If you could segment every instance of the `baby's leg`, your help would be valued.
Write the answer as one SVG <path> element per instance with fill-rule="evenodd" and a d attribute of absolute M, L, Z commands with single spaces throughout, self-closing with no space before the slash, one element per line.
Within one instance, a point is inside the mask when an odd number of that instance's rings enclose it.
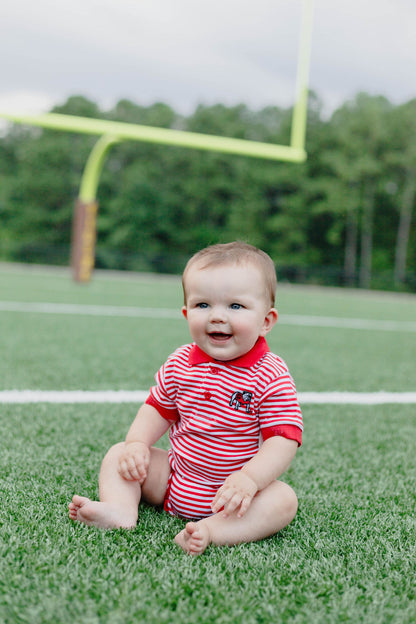
<path fill-rule="evenodd" d="M 175 542 L 190 554 L 201 554 L 211 542 L 216 545 L 233 545 L 244 542 L 256 541 L 277 533 L 292 521 L 297 511 L 297 498 L 291 487 L 282 482 L 276 481 L 257 494 L 253 500 L 247 512 L 241 519 L 234 513 L 224 518 L 223 511 L 196 522 L 188 522 L 184 530 L 175 537 Z"/>
<path fill-rule="evenodd" d="M 99 478 L 99 501 L 93 501 L 87 498 L 75 495 L 69 505 L 69 515 L 71 519 L 102 528 L 134 528 L 137 522 L 138 514 L 138 506 L 142 496 L 149 502 L 153 504 L 159 504 L 163 502 L 167 486 L 170 470 L 167 451 L 151 447 L 151 458 L 147 477 L 142 486 L 136 481 L 127 481 L 118 473 L 118 460 L 125 443 L 120 443 L 110 448 L 102 463 Z"/>

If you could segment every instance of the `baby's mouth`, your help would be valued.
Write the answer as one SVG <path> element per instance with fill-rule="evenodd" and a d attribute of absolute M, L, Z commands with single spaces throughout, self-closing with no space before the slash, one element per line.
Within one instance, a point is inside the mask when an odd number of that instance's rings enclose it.
<path fill-rule="evenodd" d="M 208 334 L 211 339 L 218 342 L 224 342 L 228 340 L 232 335 L 233 334 L 229 334 L 220 332 L 211 332 Z"/>

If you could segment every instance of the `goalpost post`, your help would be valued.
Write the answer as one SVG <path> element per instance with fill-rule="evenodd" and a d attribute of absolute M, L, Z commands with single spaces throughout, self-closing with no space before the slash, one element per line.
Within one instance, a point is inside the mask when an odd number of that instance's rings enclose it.
<path fill-rule="evenodd" d="M 75 205 L 71 251 L 71 263 L 74 280 L 82 282 L 89 282 L 94 265 L 96 234 L 96 219 L 98 208 L 96 196 L 100 174 L 108 151 L 116 143 L 128 140 L 135 140 L 253 157 L 297 163 L 306 161 L 305 141 L 307 117 L 308 83 L 313 15 L 313 0 L 302 0 L 302 13 L 298 56 L 295 104 L 293 110 L 290 145 L 276 145 L 248 140 L 239 139 L 118 122 L 51 113 L 36 115 L 20 115 L 0 111 L 0 116 L 12 122 L 63 131 L 91 134 L 100 136 L 89 157 L 82 176 L 79 195 Z"/>

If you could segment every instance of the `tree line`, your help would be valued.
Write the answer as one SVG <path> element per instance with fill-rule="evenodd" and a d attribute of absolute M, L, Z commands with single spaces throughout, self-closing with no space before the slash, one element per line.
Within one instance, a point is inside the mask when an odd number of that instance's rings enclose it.
<path fill-rule="evenodd" d="M 106 268 L 180 273 L 187 257 L 206 244 L 241 239 L 263 248 L 275 260 L 280 280 L 416 291 L 416 227 L 412 219 L 416 190 L 416 99 L 396 106 L 384 97 L 361 93 L 337 109 L 329 118 L 324 118 L 320 99 L 313 92 L 309 99 L 306 148 L 309 158 L 302 165 L 127 141 L 114 146 L 107 157 L 98 192 L 99 207 L 96 266 Z M 68 264 L 73 209 L 85 163 L 97 137 L 15 125 L 4 131 L 0 141 L 0 260 Z M 179 114 L 162 102 L 145 107 L 124 99 L 108 112 L 83 96 L 72 96 L 64 105 L 53 107 L 52 112 L 114 120 L 289 145 L 292 110 L 271 106 L 255 112 L 246 106 L 198 106 L 188 117 Z"/>

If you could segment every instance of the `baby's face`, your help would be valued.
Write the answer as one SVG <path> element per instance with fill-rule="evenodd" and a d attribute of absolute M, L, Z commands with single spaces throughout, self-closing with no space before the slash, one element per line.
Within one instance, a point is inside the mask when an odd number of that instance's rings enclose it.
<path fill-rule="evenodd" d="M 260 336 L 265 336 L 277 321 L 277 311 L 269 305 L 266 290 L 265 281 L 259 269 L 251 264 L 242 265 L 216 266 L 201 269 L 197 264 L 190 268 L 186 276 L 185 283 L 187 305 L 182 310 L 188 321 L 192 339 L 203 351 L 215 359 L 222 361 L 228 361 L 239 357 L 250 351 Z"/>

